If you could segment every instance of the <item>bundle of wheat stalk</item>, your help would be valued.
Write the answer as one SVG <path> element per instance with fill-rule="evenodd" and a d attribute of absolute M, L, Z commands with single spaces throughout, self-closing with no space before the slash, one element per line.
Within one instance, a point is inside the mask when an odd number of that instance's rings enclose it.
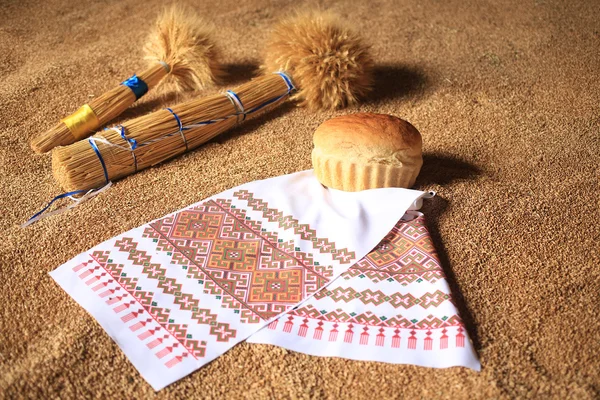
<path fill-rule="evenodd" d="M 99 187 L 113 180 L 121 178 L 195 148 L 238 123 L 279 105 L 291 96 L 310 109 L 332 109 L 355 103 L 370 89 L 373 63 L 366 46 L 358 35 L 349 29 L 332 15 L 314 12 L 285 19 L 274 30 L 266 49 L 267 54 L 263 68 L 264 74 L 236 88 L 225 93 L 194 100 L 138 118 L 96 134 L 87 141 L 82 141 L 66 147 L 57 148 L 53 153 L 53 173 L 58 182 L 67 190 L 85 190 Z"/>
<path fill-rule="evenodd" d="M 116 87 L 89 102 L 48 131 L 32 140 L 31 147 L 35 152 L 44 153 L 57 146 L 64 146 L 89 136 L 93 131 L 117 117 L 148 91 L 160 83 L 175 90 L 197 90 L 212 84 L 222 76 L 222 66 L 218 63 L 219 53 L 213 42 L 211 25 L 189 10 L 178 6 L 174 6 L 165 10 L 159 17 L 147 43 L 144 48 L 145 58 L 150 61 L 150 66 L 142 72 L 126 80 Z"/>

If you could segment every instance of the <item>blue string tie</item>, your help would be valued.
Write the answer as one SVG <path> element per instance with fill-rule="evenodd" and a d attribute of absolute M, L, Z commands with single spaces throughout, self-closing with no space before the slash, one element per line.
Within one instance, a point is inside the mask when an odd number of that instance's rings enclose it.
<path fill-rule="evenodd" d="M 282 77 L 288 89 L 286 93 L 276 98 L 270 100 L 247 111 L 247 115 L 258 111 L 279 101 L 287 96 L 289 96 L 292 92 L 296 90 L 296 89 L 288 75 L 281 71 L 274 73 Z"/>
<path fill-rule="evenodd" d="M 188 151 L 189 150 L 187 141 L 183 132 L 184 128 L 180 119 L 176 113 L 170 108 L 166 108 L 173 116 L 178 124 L 179 132 L 185 145 L 186 151 Z"/>
<path fill-rule="evenodd" d="M 286 93 L 249 110 L 245 110 L 242 101 L 235 92 L 228 90 L 225 95 L 236 105 L 237 113 L 225 117 L 216 119 L 203 121 L 184 126 L 178 115 L 170 108 L 166 108 L 173 116 L 177 122 L 178 126 L 178 132 L 172 133 L 143 143 L 139 143 L 134 139 L 128 138 L 125 132 L 125 128 L 121 125 L 111 128 L 117 131 L 130 147 L 128 148 L 114 144 L 104 139 L 96 137 L 92 137 L 88 139 L 91 147 L 96 154 L 102 167 L 106 184 L 102 187 L 89 190 L 78 190 L 61 194 L 52 199 L 43 209 L 31 217 L 22 227 L 27 226 L 42 218 L 42 214 L 56 201 L 68 197 L 72 198 L 75 203 L 62 209 L 56 210 L 44 215 L 44 217 L 65 211 L 75 206 L 82 201 L 96 195 L 110 187 L 112 183 L 110 182 L 106 164 L 98 147 L 96 141 L 103 142 L 110 146 L 115 146 L 130 151 L 134 159 L 135 169 L 137 173 L 137 163 L 134 150 L 140 147 L 148 145 L 177 134 L 181 135 L 186 147 L 186 152 L 188 149 L 188 144 L 183 131 L 223 121 L 234 116 L 238 118 L 241 114 L 245 120 L 246 115 L 256 112 L 272 104 L 291 94 L 296 89 L 288 75 L 281 71 L 274 73 L 282 77 L 288 89 Z M 134 89 L 137 99 L 147 91 L 147 87 L 144 82 L 135 76 L 122 83 L 129 87 L 135 86 L 132 82 L 141 82 L 140 87 L 146 87 L 145 91 L 138 96 Z M 80 199 L 74 199 L 72 196 L 84 194 Z"/>
<path fill-rule="evenodd" d="M 106 165 L 100 151 L 95 142 L 95 138 L 94 137 L 90 137 L 87 141 L 91 144 L 90 145 L 96 154 L 101 164 L 103 171 L 106 183 L 107 185 L 109 182 L 109 178 L 107 170 Z"/>
<path fill-rule="evenodd" d="M 294 86 L 290 77 L 282 71 L 277 71 L 279 72 L 274 73 L 281 76 L 285 82 L 288 88 L 288 94 L 295 90 L 295 86 Z"/>
<path fill-rule="evenodd" d="M 61 194 L 57 196 L 48 203 L 43 209 L 32 216 L 24 225 L 35 219 L 46 211 L 54 202 L 63 198 L 68 197 L 86 192 L 85 190 L 75 190 L 77 191 L 73 191 Z"/>
<path fill-rule="evenodd" d="M 116 145 L 106 140 L 95 139 L 111 146 L 113 146 L 121 148 L 125 150 L 129 150 L 132 156 L 134 164 L 134 174 L 138 171 L 136 154 L 134 150 L 138 147 L 137 140 L 133 139 L 127 137 L 125 133 L 125 127 L 121 124 L 111 128 L 105 128 L 105 130 L 113 130 L 117 132 L 125 141 L 129 146 L 129 148 L 124 148 L 126 147 Z"/>
<path fill-rule="evenodd" d="M 237 112 L 236 111 L 237 121 L 238 123 L 245 120 L 246 118 L 246 113 L 245 109 L 241 100 L 237 94 L 231 90 L 227 90 L 225 94 L 226 96 L 231 102 L 234 106 Z M 242 116 L 242 120 L 240 122 L 240 115 Z"/>
<path fill-rule="evenodd" d="M 78 190 L 60 194 L 50 201 L 43 209 L 32 216 L 31 218 L 21 225 L 22 229 L 44 218 L 54 215 L 62 213 L 76 206 L 80 203 L 99 194 L 110 187 L 111 183 L 110 182 L 106 185 L 99 188 L 88 190 Z M 67 197 L 72 199 L 74 202 L 69 205 L 44 214 L 50 207 L 54 203 L 59 200 Z M 82 194 L 82 197 L 78 198 L 74 198 L 73 196 Z"/>
<path fill-rule="evenodd" d="M 137 147 L 137 142 L 135 139 L 131 139 L 126 137 L 125 130 L 124 126 L 120 125 L 117 125 L 114 129 L 115 129 L 119 132 L 121 137 L 129 144 L 132 151 L 136 149 Z"/>

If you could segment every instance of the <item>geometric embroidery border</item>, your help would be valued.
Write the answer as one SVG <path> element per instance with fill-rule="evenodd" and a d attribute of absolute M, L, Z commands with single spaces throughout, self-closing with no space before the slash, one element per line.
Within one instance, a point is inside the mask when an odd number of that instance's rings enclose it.
<path fill-rule="evenodd" d="M 375 315 L 371 310 L 360 313 L 346 312 L 340 307 L 334 310 L 318 309 L 321 299 L 327 299 L 336 303 L 348 303 L 358 301 L 366 305 L 380 306 L 385 303 L 394 307 L 407 309 L 417 305 L 425 309 L 432 307 L 436 308 L 446 301 L 453 302 L 450 295 L 438 289 L 415 297 L 410 293 L 385 293 L 377 286 L 358 291 L 351 287 L 336 286 L 322 289 L 314 295 L 315 304 L 306 304 L 292 310 L 283 318 L 269 324 L 269 329 L 276 329 L 279 323 L 285 333 L 296 331 L 299 336 L 306 337 L 308 330 L 314 329 L 314 339 L 321 341 L 325 327 L 331 330 L 328 341 L 337 341 L 339 329 L 346 329 L 342 335 L 345 343 L 352 343 L 357 329 L 362 329 L 359 343 L 364 346 L 376 332 L 375 346 L 383 346 L 387 337 L 393 336 L 390 345 L 395 348 L 400 347 L 401 337 L 406 337 L 409 341 L 403 346 L 408 349 L 416 349 L 418 339 L 423 340 L 423 350 L 431 350 L 434 339 L 439 345 L 439 349 L 448 348 L 448 333 L 456 331 L 455 340 L 456 347 L 464 347 L 464 324 L 458 315 L 454 313 L 440 318 L 430 315 L 420 320 L 415 319 L 409 320 L 401 315 Z M 445 277 L 425 226 L 423 217 L 419 216 L 411 221 L 399 222 L 381 242 L 366 256 L 339 277 L 345 280 L 367 278 L 375 283 L 384 281 L 401 283 L 403 287 L 412 282 L 418 283 L 424 280 L 434 282 Z M 418 335 L 420 339 L 416 337 L 417 332 L 425 332 Z"/>
<path fill-rule="evenodd" d="M 327 297 L 337 303 L 340 302 L 348 303 L 354 301 L 359 301 L 366 305 L 370 304 L 378 306 L 384 303 L 388 304 L 396 308 L 402 307 L 406 309 L 417 305 L 426 309 L 430 307 L 437 307 L 445 301 L 452 301 L 450 295 L 445 293 L 440 290 L 425 293 L 419 297 L 415 297 L 410 293 L 403 294 L 399 293 L 387 294 L 379 290 L 375 290 L 368 288 L 361 292 L 356 290 L 351 287 L 336 287 L 325 291 L 323 290 L 316 293 L 314 299 L 319 300 Z"/>
<path fill-rule="evenodd" d="M 145 296 L 137 296 L 133 293 L 132 283 L 134 287 L 136 282 L 119 282 L 115 275 L 100 262 L 96 256 L 91 256 L 97 267 L 87 267 L 93 260 L 74 266 L 72 271 L 112 309 L 146 347 L 154 353 L 157 358 L 164 360 L 164 364 L 167 368 L 171 368 L 189 356 L 195 359 L 204 356 L 206 343 L 180 337 L 180 332 L 171 330 L 166 322 L 161 320 L 161 315 L 156 316 L 148 310 Z M 117 295 L 122 289 L 125 293 Z M 142 308 L 135 308 L 136 303 Z M 145 318 L 148 314 L 152 318 Z M 129 300 L 130 296 L 134 300 Z"/>
<path fill-rule="evenodd" d="M 358 314 L 353 312 L 347 313 L 341 309 L 337 309 L 332 311 L 319 310 L 311 304 L 297 308 L 288 313 L 288 315 L 299 317 L 304 317 L 316 320 L 341 323 L 352 323 L 373 326 L 398 328 L 413 329 L 429 329 L 440 328 L 446 326 L 456 326 L 464 324 L 457 314 L 453 314 L 449 316 L 444 316 L 440 318 L 430 315 L 420 320 L 415 319 L 409 320 L 400 314 L 389 316 L 378 316 L 370 311 Z"/>
<path fill-rule="evenodd" d="M 157 287 L 164 294 L 172 296 L 174 304 L 181 309 L 191 313 L 191 319 L 200 325 L 210 325 L 209 333 L 216 338 L 217 342 L 227 342 L 236 336 L 236 330 L 231 328 L 228 323 L 218 321 L 218 316 L 209 309 L 200 307 L 200 302 L 193 294 L 182 292 L 182 285 L 174 278 L 170 278 L 166 276 L 167 268 L 157 263 L 152 263 L 152 256 L 145 251 L 137 249 L 138 243 L 130 238 L 124 237 L 114 242 L 115 248 L 128 255 L 128 260 L 132 262 L 132 266 L 138 266 L 141 270 L 137 273 L 141 276 L 145 275 L 147 279 L 156 281 Z M 137 285 L 130 285 L 129 293 L 135 297 L 138 292 L 144 293 L 144 304 L 148 307 L 147 311 L 151 314 L 157 313 L 163 317 L 164 322 L 169 324 L 164 329 L 176 332 L 183 338 L 192 339 L 186 332 L 187 325 L 176 324 L 174 320 L 168 317 L 170 310 L 159 307 L 155 302 L 151 302 L 152 293 L 141 292 L 142 288 Z M 121 267 L 110 271 L 116 280 L 127 279 L 125 274 L 120 273 Z M 104 267 L 98 259 L 95 260 Z"/>
<path fill-rule="evenodd" d="M 247 201 L 248 206 L 255 211 L 262 212 L 263 217 L 270 222 L 277 222 L 280 228 L 287 229 L 293 228 L 295 233 L 299 235 L 304 240 L 310 241 L 315 249 L 323 253 L 330 253 L 334 259 L 342 264 L 347 264 L 351 262 L 355 259 L 355 253 L 345 248 L 341 249 L 336 249 L 335 244 L 324 238 L 317 238 L 315 230 L 311 229 L 308 224 L 300 224 L 298 220 L 289 215 L 283 215 L 283 212 L 273 208 L 269 208 L 267 202 L 260 199 L 254 198 L 253 194 L 246 190 L 239 190 L 232 195 L 238 199 Z"/>

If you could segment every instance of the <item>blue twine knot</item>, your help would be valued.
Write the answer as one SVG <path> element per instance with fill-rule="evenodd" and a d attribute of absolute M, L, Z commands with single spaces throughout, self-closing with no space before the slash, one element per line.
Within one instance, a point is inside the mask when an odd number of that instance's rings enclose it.
<path fill-rule="evenodd" d="M 136 140 L 132 138 L 127 138 L 125 133 L 125 129 L 123 125 L 117 125 L 116 128 L 118 128 L 120 132 L 121 137 L 127 142 L 130 144 L 131 150 L 135 150 L 136 149 L 138 145 Z"/>

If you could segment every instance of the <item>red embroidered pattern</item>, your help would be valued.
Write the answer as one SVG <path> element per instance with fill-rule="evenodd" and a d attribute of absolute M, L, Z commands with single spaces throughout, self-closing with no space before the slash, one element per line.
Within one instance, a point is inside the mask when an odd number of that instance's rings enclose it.
<path fill-rule="evenodd" d="M 187 357 L 198 359 L 206 356 L 208 337 L 201 341 L 192 337 L 191 330 L 196 324 L 209 326 L 208 333 L 216 342 L 229 342 L 239 334 L 233 326 L 219 320 L 218 306 L 228 308 L 238 315 L 241 323 L 252 324 L 267 320 L 286 311 L 328 283 L 333 274 L 332 266 L 315 263 L 312 256 L 295 247 L 293 241 L 281 241 L 277 235 L 262 228 L 261 223 L 248 218 L 245 211 L 232 205 L 231 200 L 212 200 L 161 219 L 145 228 L 141 239 L 122 237 L 114 241 L 113 248 L 92 253 L 89 260 L 72 269 L 120 317 L 122 322 L 170 369 Z M 340 263 L 355 256 L 345 250 L 336 250 L 333 243 L 314 237 L 314 231 L 290 218 L 284 216 L 280 228 L 291 229 L 322 252 L 329 250 Z M 211 295 L 212 307 L 203 305 L 197 292 L 186 293 L 182 288 L 192 281 L 203 293 Z M 183 270 L 189 282 L 174 276 L 170 267 Z M 170 265 L 152 261 L 165 255 L 171 258 Z M 147 285 L 151 281 L 154 291 L 145 290 L 139 285 Z M 165 301 L 177 308 L 173 310 L 158 303 Z M 121 264 L 114 262 L 115 258 L 122 260 L 126 258 L 128 263 Z"/>
<path fill-rule="evenodd" d="M 464 324 L 457 314 L 438 317 L 430 315 L 420 320 L 405 318 L 402 314 L 386 315 L 377 315 L 370 311 L 357 313 L 339 308 L 333 310 L 317 309 L 320 300 L 328 299 L 324 304 L 341 303 L 341 307 L 352 302 L 359 301 L 364 305 L 377 307 L 385 303 L 394 307 L 407 309 L 416 305 L 424 309 L 436 308 L 446 301 L 452 301 L 450 295 L 439 290 L 416 297 L 408 293 L 397 293 L 386 294 L 374 286 L 361 292 L 349 287 L 331 286 L 318 291 L 310 302 L 291 311 L 284 317 L 269 324 L 269 329 L 277 329 L 278 324 L 284 324 L 281 328 L 284 332 L 290 333 L 294 332 L 303 338 L 312 333 L 312 339 L 333 341 L 342 340 L 347 343 L 352 343 L 357 329 L 361 330 L 358 344 L 364 345 L 369 343 L 370 338 L 375 337 L 375 346 L 389 345 L 396 348 L 400 347 L 401 336 L 407 337 L 406 348 L 417 349 L 417 335 L 421 330 L 422 349 L 433 350 L 433 335 L 439 341 L 439 349 L 448 349 L 448 334 L 454 335 L 456 348 L 465 346 Z M 432 283 L 445 278 L 438 258 L 424 223 L 424 218 L 420 217 L 408 222 L 400 221 L 386 237 L 366 256 L 341 275 L 340 279 L 368 279 L 375 284 L 386 280 L 391 283 L 396 282 L 404 286 L 426 281 Z M 339 329 L 345 329 L 339 336 Z"/>
<path fill-rule="evenodd" d="M 109 252 L 96 251 L 90 256 L 90 260 L 74 267 L 73 271 L 116 313 L 120 315 L 123 323 L 127 324 L 132 332 L 139 332 L 137 336 L 150 349 L 154 351 L 156 356 L 160 359 L 166 358 L 165 365 L 170 368 L 178 364 L 184 358 L 190 356 L 196 359 L 204 357 L 206 342 L 191 339 L 186 333 L 187 325 L 174 324 L 168 317 L 171 310 L 158 307 L 152 300 L 154 292 L 146 292 L 137 287 L 137 278 L 127 278 L 126 273 L 122 273 L 123 265 L 113 263 L 109 256 Z"/>
<path fill-rule="evenodd" d="M 262 229 L 259 222 L 247 219 L 243 210 L 233 209 L 230 202 L 223 200 L 210 201 L 150 224 L 153 233 L 146 229 L 146 235 L 160 242 L 160 247 L 173 255 L 173 263 L 186 263 L 191 269 L 190 273 L 203 277 L 213 283 L 205 286 L 205 292 L 221 296 L 225 299 L 224 304 L 232 308 L 250 310 L 258 319 L 267 320 L 285 311 L 327 283 L 332 273 L 331 268 L 316 265 L 310 255 L 281 245 L 276 235 Z M 258 320 L 249 318 L 247 322 L 258 322 Z"/>
<path fill-rule="evenodd" d="M 448 349 L 448 333 L 452 330 L 455 334 L 455 347 L 465 347 L 464 323 L 455 315 L 445 321 L 431 315 L 420 321 L 409 321 L 399 315 L 389 320 L 377 322 L 377 318 L 373 319 L 373 314 L 367 313 L 352 317 L 347 315 L 340 317 L 332 314 L 330 321 L 309 316 L 290 315 L 272 322 L 267 327 L 272 330 L 276 330 L 279 323 L 283 323 L 282 332 L 293 333 L 294 324 L 298 326 L 294 332 L 301 337 L 311 337 L 315 340 L 327 340 L 333 343 L 339 339 L 347 343 L 352 343 L 356 329 L 362 329 L 359 342 L 360 345 L 374 344 L 369 342 L 373 332 L 377 332 L 374 345 L 379 346 L 389 345 L 393 348 L 399 348 L 401 343 L 401 336 L 409 335 L 407 345 L 408 349 L 417 349 L 417 331 L 424 331 L 423 350 L 433 350 L 433 332 L 439 331 L 440 349 Z M 309 321 L 318 320 L 317 324 L 312 328 L 308 327 Z M 344 332 L 343 336 L 338 335 L 340 331 Z M 345 322 L 344 328 L 340 326 Z"/>
<path fill-rule="evenodd" d="M 146 252 L 137 249 L 137 244 L 130 238 L 123 238 L 115 242 L 115 247 L 122 252 L 129 253 L 128 259 L 132 260 L 134 265 L 138 265 L 143 267 L 141 272 L 149 278 L 158 280 L 158 287 L 166 294 L 174 296 L 174 302 L 183 310 L 192 311 L 191 319 L 200 324 L 206 324 L 211 325 L 210 334 L 215 336 L 218 342 L 226 342 L 236 337 L 236 330 L 230 329 L 229 324 L 217 321 L 217 315 L 212 313 L 210 309 L 198 308 L 199 301 L 192 294 L 182 293 L 182 284 L 173 278 L 166 277 L 166 269 L 159 264 L 155 263 L 151 263 L 151 257 Z M 183 326 L 177 326 L 177 331 L 184 339 L 188 336 Z M 157 306 L 153 301 L 152 305 Z"/>

